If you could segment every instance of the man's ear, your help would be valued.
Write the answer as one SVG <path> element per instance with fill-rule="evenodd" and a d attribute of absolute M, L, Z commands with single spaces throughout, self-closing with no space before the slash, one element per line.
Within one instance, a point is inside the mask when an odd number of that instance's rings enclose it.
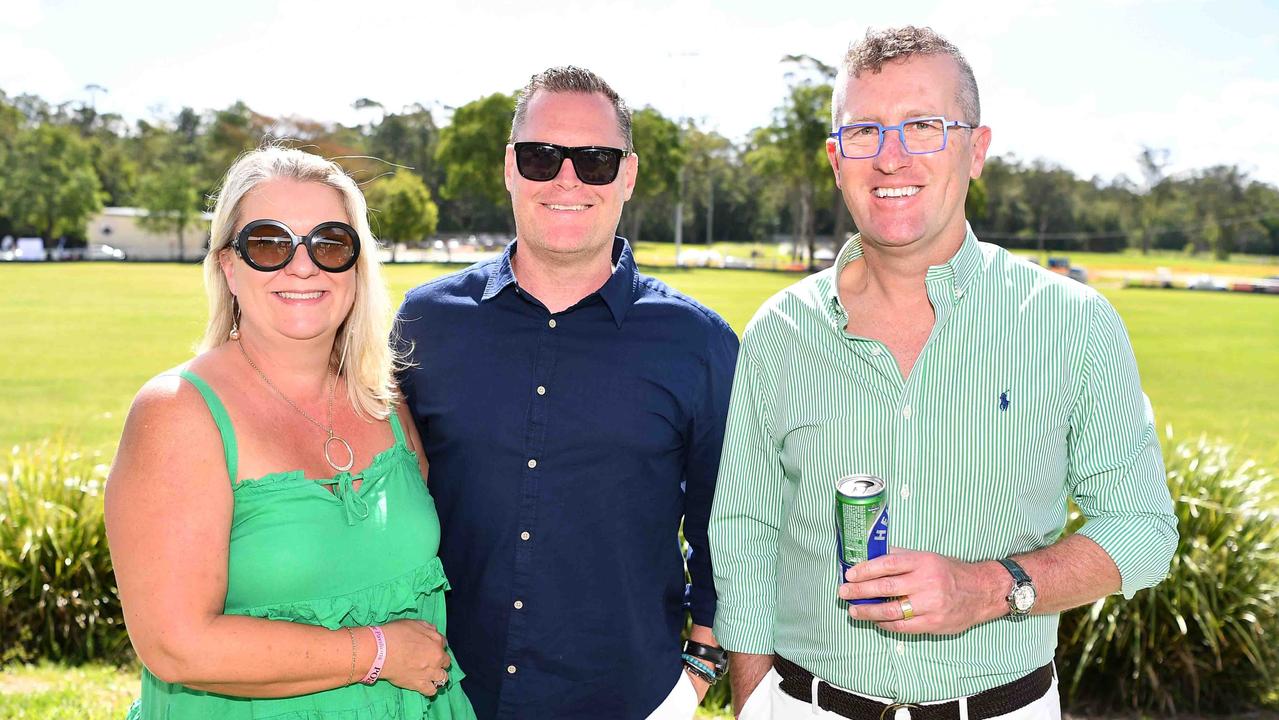
<path fill-rule="evenodd" d="M 828 138 L 826 142 L 826 152 L 828 161 L 833 172 L 836 186 L 842 189 L 839 168 L 839 164 L 841 160 L 836 139 L 832 138 Z"/>
<path fill-rule="evenodd" d="M 512 191 L 514 179 L 514 174 L 517 170 L 515 162 L 513 145 L 508 143 L 506 147 L 504 163 L 504 181 L 508 193 Z"/>
<path fill-rule="evenodd" d="M 624 190 L 624 201 L 629 201 L 632 197 L 636 182 L 640 159 L 638 153 L 632 152 L 628 157 L 624 158 L 623 172 Z"/>
<path fill-rule="evenodd" d="M 991 129 L 986 126 L 980 126 L 972 131 L 972 161 L 970 167 L 970 179 L 976 179 L 980 177 L 992 138 Z"/>

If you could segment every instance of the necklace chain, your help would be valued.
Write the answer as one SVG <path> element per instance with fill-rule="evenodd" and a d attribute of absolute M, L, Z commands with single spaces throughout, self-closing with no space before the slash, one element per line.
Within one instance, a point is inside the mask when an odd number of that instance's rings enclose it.
<path fill-rule="evenodd" d="M 254 363 L 241 342 L 237 340 L 240 351 L 248 363 L 265 383 L 291 407 L 308 421 L 318 427 L 326 433 L 326 439 L 322 446 L 325 459 L 334 470 L 340 473 L 349 471 L 354 463 L 354 452 L 347 441 L 334 433 L 333 405 L 336 388 L 336 374 L 331 371 L 328 380 L 328 390 L 327 427 L 316 420 L 303 410 L 270 381 L 263 371 Z M 345 463 L 334 462 L 330 447 L 336 443 L 346 451 L 347 459 Z"/>
<path fill-rule="evenodd" d="M 261 369 L 255 364 L 244 348 L 242 343 L 237 342 L 242 355 L 263 381 L 290 406 L 307 420 L 321 429 L 331 438 L 336 436 L 333 430 L 333 405 L 335 390 L 335 384 L 330 373 L 327 383 L 329 391 L 327 418 L 328 427 L 316 420 L 303 410 L 274 385 Z"/>

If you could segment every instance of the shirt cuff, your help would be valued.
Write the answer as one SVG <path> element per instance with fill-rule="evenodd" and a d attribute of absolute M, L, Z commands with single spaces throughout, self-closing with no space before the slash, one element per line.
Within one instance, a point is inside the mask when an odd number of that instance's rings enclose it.
<path fill-rule="evenodd" d="M 708 627 L 712 627 L 716 616 L 717 604 L 714 593 L 700 590 L 695 585 L 690 594 L 689 610 L 693 624 Z"/>
<path fill-rule="evenodd" d="M 1143 513 L 1138 514 L 1110 515 L 1089 519 L 1077 533 L 1097 543 L 1110 557 L 1121 575 L 1121 591 L 1126 599 L 1131 599 L 1137 591 L 1154 586 L 1167 576 L 1171 560 L 1176 550 L 1178 539 L 1175 517 L 1158 514 Z"/>
<path fill-rule="evenodd" d="M 731 606 L 727 606 L 721 597 L 716 614 L 713 629 L 718 643 L 727 650 L 734 652 L 757 654 L 774 654 L 774 627 L 775 611 L 773 607 L 735 609 Z"/>

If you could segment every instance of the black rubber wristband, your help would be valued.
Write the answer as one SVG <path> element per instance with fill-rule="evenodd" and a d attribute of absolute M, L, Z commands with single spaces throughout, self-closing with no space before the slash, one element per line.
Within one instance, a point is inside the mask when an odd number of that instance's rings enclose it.
<path fill-rule="evenodd" d="M 686 641 L 683 652 L 694 657 L 704 660 L 714 667 L 717 675 L 722 676 L 728 668 L 728 653 L 722 648 L 691 641 Z"/>

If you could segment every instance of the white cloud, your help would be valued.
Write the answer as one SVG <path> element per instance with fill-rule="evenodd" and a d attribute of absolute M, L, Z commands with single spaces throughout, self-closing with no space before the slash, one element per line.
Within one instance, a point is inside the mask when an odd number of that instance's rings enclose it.
<path fill-rule="evenodd" d="M 83 96 L 83 87 L 75 83 L 58 57 L 52 51 L 29 44 L 20 33 L 0 32 L 0 89 L 12 96 L 23 93 L 37 94 L 52 103 Z"/>
<path fill-rule="evenodd" d="M 0 29 L 27 30 L 39 24 L 44 18 L 41 0 L 0 0 Z"/>

